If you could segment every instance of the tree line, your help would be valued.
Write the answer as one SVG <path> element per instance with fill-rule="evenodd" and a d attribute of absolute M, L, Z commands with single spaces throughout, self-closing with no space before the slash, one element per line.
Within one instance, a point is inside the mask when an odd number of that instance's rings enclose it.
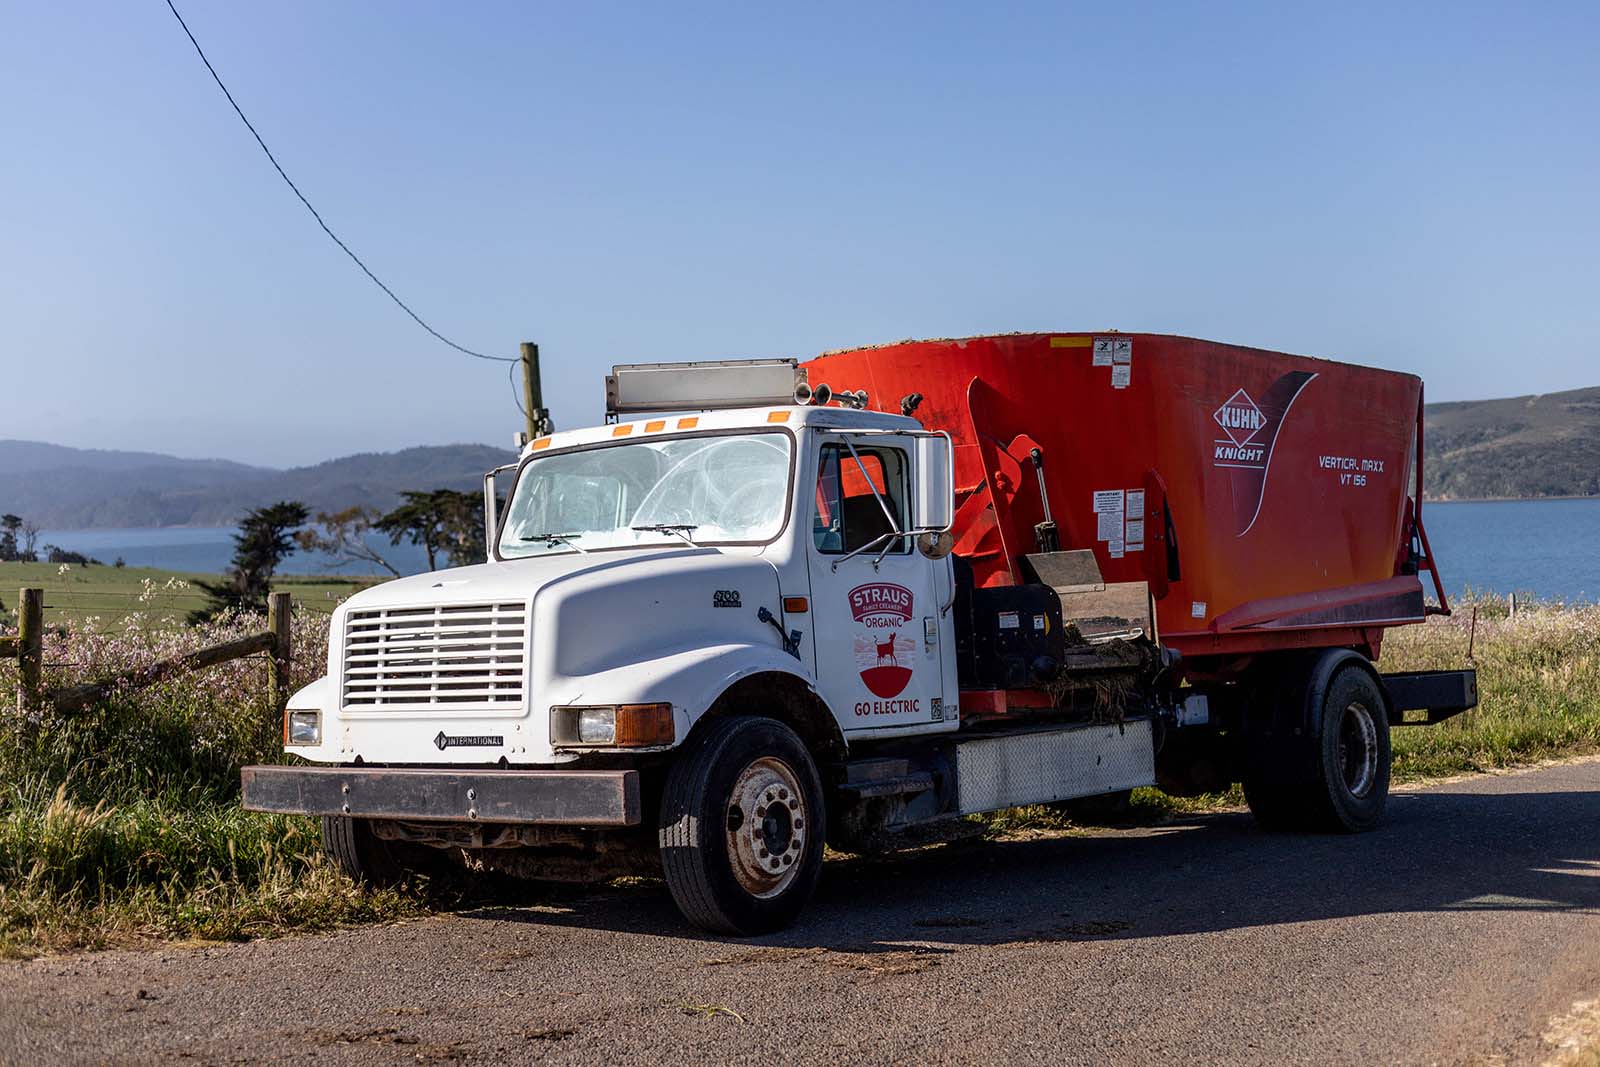
<path fill-rule="evenodd" d="M 312 515 L 304 503 L 286 500 L 248 511 L 239 524 L 232 564 L 218 581 L 197 581 L 209 603 L 191 614 L 191 619 L 204 620 L 226 611 L 264 612 L 271 581 L 279 564 L 296 549 L 326 553 L 342 564 L 365 563 L 378 566 L 399 578 L 400 572 L 368 538 L 373 531 L 386 536 L 393 547 L 406 542 L 423 548 L 429 570 L 482 562 L 487 558 L 483 497 L 475 493 L 441 489 L 403 492 L 401 505 L 387 512 L 362 506 Z"/>
<path fill-rule="evenodd" d="M 53 544 L 38 545 L 39 527 L 15 514 L 6 513 L 0 516 L 0 562 L 38 562 L 88 564 L 97 562 L 80 553 L 67 551 Z"/>

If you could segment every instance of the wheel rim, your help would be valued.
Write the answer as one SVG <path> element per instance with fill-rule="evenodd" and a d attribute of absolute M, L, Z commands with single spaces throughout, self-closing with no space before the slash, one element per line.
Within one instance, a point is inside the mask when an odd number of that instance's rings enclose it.
<path fill-rule="evenodd" d="M 1353 796 L 1364 797 L 1371 791 L 1377 775 L 1378 763 L 1377 729 L 1371 712 L 1364 704 L 1352 703 L 1346 707 L 1340 724 L 1339 741 L 1339 759 L 1342 776 L 1347 789 Z"/>
<path fill-rule="evenodd" d="M 778 895 L 796 879 L 811 828 L 808 810 L 794 770 L 782 760 L 765 756 L 749 764 L 736 779 L 729 799 L 726 824 L 727 849 L 733 874 L 740 887 L 753 896 L 763 899 Z"/>

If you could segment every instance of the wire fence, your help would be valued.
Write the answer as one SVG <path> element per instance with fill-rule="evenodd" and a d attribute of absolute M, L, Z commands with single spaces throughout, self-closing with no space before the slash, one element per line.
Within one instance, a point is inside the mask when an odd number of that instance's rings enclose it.
<path fill-rule="evenodd" d="M 0 658 L 16 660 L 18 710 L 26 715 L 47 704 L 59 711 L 97 703 L 114 692 L 151 687 L 178 677 L 232 662 L 239 663 L 232 675 L 250 678 L 263 669 L 275 705 L 281 709 L 287 698 L 295 656 L 294 607 L 288 592 L 269 594 L 265 619 L 241 615 L 193 626 L 168 614 L 147 615 L 137 611 L 124 617 L 124 626 L 107 628 L 94 614 L 51 622 L 45 613 L 52 607 L 59 615 L 72 596 L 27 586 L 19 591 L 16 635 L 8 636 L 0 626 Z M 73 684 L 64 684 L 59 673 L 46 676 L 46 670 L 84 672 Z"/>

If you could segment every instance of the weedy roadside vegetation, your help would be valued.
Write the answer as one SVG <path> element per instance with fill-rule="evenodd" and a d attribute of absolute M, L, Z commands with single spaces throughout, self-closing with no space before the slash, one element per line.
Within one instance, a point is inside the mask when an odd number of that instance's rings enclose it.
<path fill-rule="evenodd" d="M 1469 595 L 1453 605 L 1453 616 L 1391 631 L 1384 642 L 1382 665 L 1385 670 L 1450 669 L 1469 663 L 1478 669 L 1480 707 L 1436 726 L 1400 728 L 1393 732 L 1395 780 L 1410 781 L 1600 752 L 1600 605 L 1569 606 L 1554 602 L 1521 604 L 1512 618 L 1505 598 Z"/>
<path fill-rule="evenodd" d="M 0 665 L 0 957 L 92 947 L 148 938 L 227 939 L 397 917 L 422 911 L 426 905 L 418 894 L 361 891 L 321 860 L 319 828 L 312 820 L 252 815 L 237 808 L 239 766 L 280 758 L 281 729 L 265 683 L 265 661 L 259 657 L 230 663 L 137 692 L 120 693 L 101 705 L 65 715 L 47 705 L 27 714 L 17 713 L 15 664 Z M 260 630 L 259 618 L 231 617 L 176 632 L 150 629 L 142 613 L 114 620 L 91 617 L 53 625 L 45 641 L 46 686 L 71 685 Z M 299 612 L 294 624 L 295 664 L 304 675 L 319 673 L 326 654 L 326 616 Z"/>
<path fill-rule="evenodd" d="M 0 660 L 0 957 L 20 957 L 154 939 L 228 940 L 414 916 L 461 901 L 460 887 L 432 883 L 397 891 L 362 890 L 329 866 L 320 855 L 320 831 L 314 820 L 246 814 L 237 807 L 239 766 L 281 759 L 281 724 L 268 699 L 264 660 L 252 657 L 182 677 L 67 715 L 46 706 L 25 716 L 16 712 L 16 664 Z M 1600 606 L 1530 605 L 1508 619 L 1504 602 L 1480 597 L 1462 604 L 1453 618 L 1393 632 L 1386 641 L 1382 666 L 1389 670 L 1456 667 L 1466 662 L 1469 640 L 1480 675 L 1481 707 L 1443 725 L 1394 731 L 1397 781 L 1482 770 L 1557 757 L 1600 752 Z M 47 687 L 76 684 L 255 631 L 260 619 L 231 616 L 179 631 L 152 628 L 143 613 L 52 621 L 45 649 Z M 1095 818 L 1051 808 L 1030 808 L 984 818 L 980 831 L 994 836 L 1063 831 Z M 296 685 L 312 680 L 326 660 L 326 614 L 297 610 L 294 621 Z M 1243 802 L 1236 792 L 1180 801 L 1141 789 L 1117 819 L 1143 821 Z M 143 606 L 152 614 L 172 610 L 157 601 Z"/>

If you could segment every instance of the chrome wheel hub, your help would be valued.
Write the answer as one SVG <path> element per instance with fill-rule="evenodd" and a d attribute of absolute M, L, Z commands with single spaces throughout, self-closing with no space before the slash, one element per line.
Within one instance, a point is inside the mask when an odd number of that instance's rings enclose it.
<path fill-rule="evenodd" d="M 765 756 L 749 764 L 736 779 L 728 803 L 726 826 L 727 850 L 732 871 L 741 888 L 755 897 L 766 898 L 779 894 L 794 880 L 812 828 L 797 775 L 783 760 Z"/>
<path fill-rule="evenodd" d="M 1349 792 L 1355 797 L 1364 797 L 1370 793 L 1376 780 L 1378 768 L 1378 748 L 1377 731 L 1371 711 L 1364 704 L 1352 703 L 1345 708 L 1339 727 L 1338 756 L 1343 780 Z"/>

